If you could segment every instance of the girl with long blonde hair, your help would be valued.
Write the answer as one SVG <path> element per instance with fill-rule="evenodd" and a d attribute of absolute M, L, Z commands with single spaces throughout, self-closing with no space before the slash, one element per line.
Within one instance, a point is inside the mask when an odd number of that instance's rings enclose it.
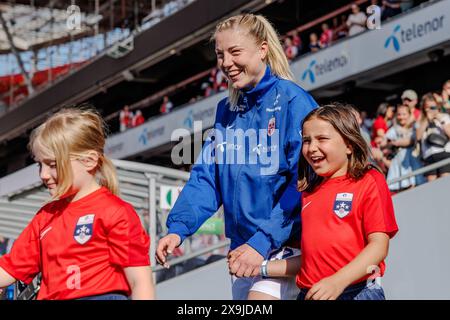
<path fill-rule="evenodd" d="M 149 238 L 132 206 L 118 197 L 118 182 L 113 163 L 104 155 L 105 135 L 104 124 L 99 114 L 92 110 L 71 108 L 62 110 L 51 116 L 31 134 L 29 148 L 39 167 L 40 177 L 44 185 L 50 191 L 51 199 L 39 211 L 15 242 L 10 253 L 0 258 L 0 287 L 5 287 L 18 280 L 28 283 L 39 273 L 43 275 L 38 299 L 81 299 L 104 300 L 154 299 L 154 292 L 149 257 Z"/>

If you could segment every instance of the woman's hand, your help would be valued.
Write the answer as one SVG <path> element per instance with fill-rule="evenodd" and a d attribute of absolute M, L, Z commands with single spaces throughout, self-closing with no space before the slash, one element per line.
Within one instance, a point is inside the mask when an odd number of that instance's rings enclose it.
<path fill-rule="evenodd" d="M 247 244 L 243 244 L 231 252 L 229 254 L 229 269 L 230 273 L 238 277 L 251 277 L 255 276 L 259 274 L 259 269 L 264 259 L 264 257 L 260 254 L 257 251 Z"/>

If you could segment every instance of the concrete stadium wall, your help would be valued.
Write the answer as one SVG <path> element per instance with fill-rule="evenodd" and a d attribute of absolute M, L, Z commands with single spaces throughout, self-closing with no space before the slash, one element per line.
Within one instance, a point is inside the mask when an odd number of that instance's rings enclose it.
<path fill-rule="evenodd" d="M 399 232 L 391 242 L 389 255 L 386 261 L 386 272 L 381 284 L 385 289 L 387 299 L 450 299 L 450 182 L 450 177 L 445 177 L 394 196 L 394 203 Z"/>

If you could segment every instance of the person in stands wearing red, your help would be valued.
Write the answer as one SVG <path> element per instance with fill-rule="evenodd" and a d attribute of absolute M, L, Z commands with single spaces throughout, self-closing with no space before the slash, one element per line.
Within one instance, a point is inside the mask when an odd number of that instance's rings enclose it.
<path fill-rule="evenodd" d="M 260 269 L 260 275 L 273 277 L 297 274 L 296 282 L 300 289 L 297 300 L 385 300 L 384 290 L 374 277 L 384 275 L 385 267 L 384 260 L 387 256 L 390 239 L 397 233 L 398 229 L 394 214 L 393 205 L 389 190 L 383 175 L 369 164 L 368 157 L 369 153 L 367 144 L 362 136 L 351 106 L 334 104 L 320 107 L 310 112 L 304 121 L 302 126 L 303 142 L 299 163 L 299 191 L 302 191 L 302 203 L 301 218 L 302 224 L 301 247 L 301 258 L 263 262 Z"/>
<path fill-rule="evenodd" d="M 322 33 L 319 40 L 320 46 L 321 48 L 325 48 L 331 45 L 333 36 L 333 32 L 329 27 L 327 23 L 323 23 L 321 27 L 322 29 Z"/>
<path fill-rule="evenodd" d="M 301 38 L 296 30 L 291 33 L 292 39 L 292 43 L 297 49 L 297 55 L 300 55 L 302 51 L 303 47 Z"/>
<path fill-rule="evenodd" d="M 376 118 L 372 126 L 372 137 L 371 135 L 372 144 L 374 147 L 374 142 L 377 137 L 384 137 L 387 131 L 391 125 L 391 122 L 394 117 L 395 111 L 395 107 L 386 103 L 381 103 L 378 108 L 376 114 Z"/>
<path fill-rule="evenodd" d="M 127 104 L 120 112 L 119 116 L 120 124 L 120 132 L 124 132 L 126 130 L 131 127 L 133 115 L 131 111 L 130 112 L 129 107 Z"/>
<path fill-rule="evenodd" d="M 171 101 L 170 101 L 168 96 L 164 96 L 163 98 L 163 102 L 160 107 L 160 111 L 162 114 L 166 114 L 170 112 L 173 107 L 173 105 Z"/>
<path fill-rule="evenodd" d="M 134 116 L 133 115 L 132 123 L 132 127 L 136 127 L 143 124 L 145 121 L 145 119 L 140 110 L 137 110 Z"/>
<path fill-rule="evenodd" d="M 38 300 L 67 300 L 71 299 L 102 300 L 154 299 L 154 291 L 149 256 L 150 239 L 141 224 L 139 217 L 131 205 L 118 198 L 118 182 L 113 164 L 104 154 L 105 134 L 101 117 L 94 110 L 64 109 L 50 117 L 46 122 L 33 131 L 30 141 L 29 147 L 39 167 L 40 178 L 52 197 L 50 202 L 43 206 L 14 243 L 10 253 L 0 258 L 0 288 L 5 287 L 18 280 L 29 284 L 38 273 L 42 274 L 41 287 L 38 296 Z"/>

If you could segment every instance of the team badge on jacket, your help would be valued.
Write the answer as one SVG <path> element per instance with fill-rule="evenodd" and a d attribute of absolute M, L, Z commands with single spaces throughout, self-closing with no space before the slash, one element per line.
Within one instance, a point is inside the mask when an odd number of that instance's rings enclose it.
<path fill-rule="evenodd" d="M 79 218 L 75 228 L 74 235 L 74 239 L 80 244 L 84 244 L 89 241 L 92 236 L 93 228 L 93 224 L 95 215 L 93 214 L 88 214 L 90 215 L 86 215 Z"/>
<path fill-rule="evenodd" d="M 334 212 L 338 217 L 343 218 L 349 214 L 351 210 L 352 206 L 353 193 L 340 193 L 338 195 L 337 193 L 334 203 Z"/>
<path fill-rule="evenodd" d="M 275 131 L 275 117 L 273 117 L 269 120 L 268 127 L 268 136 L 272 136 Z"/>

